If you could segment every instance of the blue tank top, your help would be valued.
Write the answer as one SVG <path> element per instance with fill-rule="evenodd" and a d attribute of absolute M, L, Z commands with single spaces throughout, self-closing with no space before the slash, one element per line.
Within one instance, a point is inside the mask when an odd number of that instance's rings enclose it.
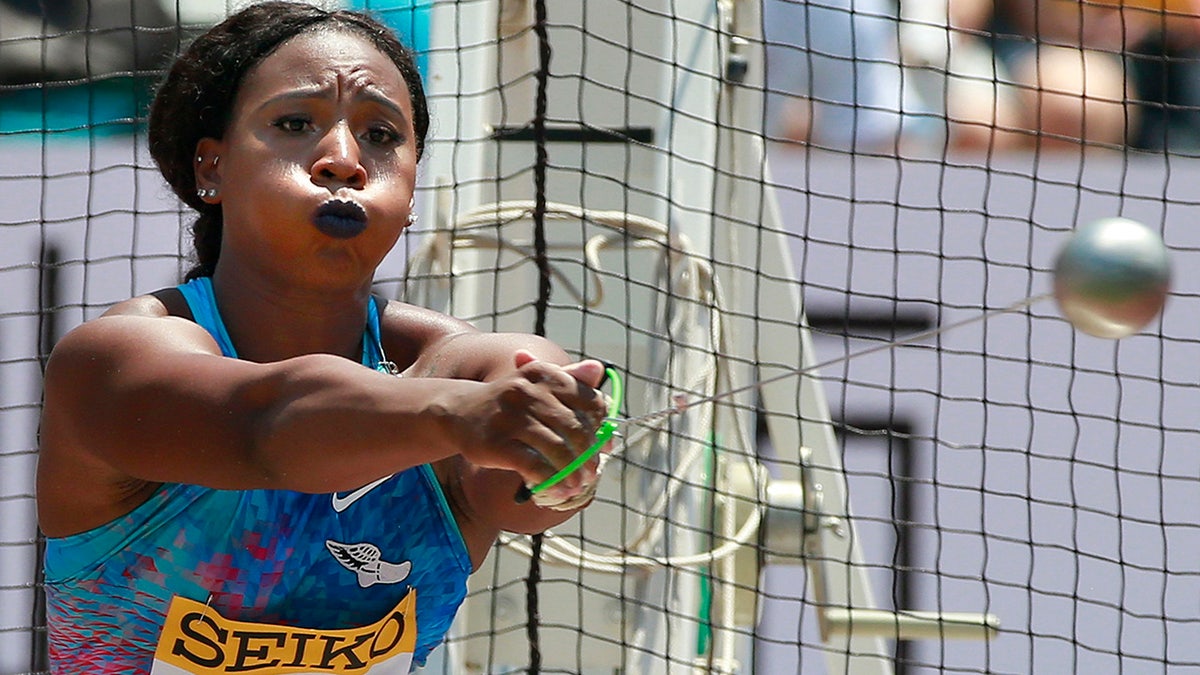
<path fill-rule="evenodd" d="M 388 648 L 411 653 L 377 670 L 390 673 L 421 664 L 443 639 L 465 595 L 471 563 L 462 537 L 431 466 L 421 465 L 344 493 L 311 494 L 281 490 L 218 490 L 187 484 L 163 484 L 146 502 L 116 520 L 81 534 L 46 540 L 45 571 L 50 651 L 55 673 L 213 673 L 239 670 L 264 673 L 356 672 Z M 226 357 L 237 358 L 216 307 L 209 278 L 180 286 L 196 321 L 214 337 Z M 364 365 L 383 363 L 378 313 L 371 302 L 364 337 Z"/>

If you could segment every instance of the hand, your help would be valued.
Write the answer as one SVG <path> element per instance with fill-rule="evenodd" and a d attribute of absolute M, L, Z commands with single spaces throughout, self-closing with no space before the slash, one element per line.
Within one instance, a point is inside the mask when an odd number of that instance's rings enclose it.
<path fill-rule="evenodd" d="M 548 487 L 539 488 L 535 485 L 524 485 L 515 496 L 515 501 L 519 504 L 531 499 L 538 506 L 560 512 L 573 511 L 584 507 L 592 501 L 595 496 L 603 469 L 611 455 L 613 445 L 612 438 L 615 422 L 610 419 L 604 419 L 586 453 L 555 474 L 554 483 Z M 595 471 L 590 479 L 585 479 L 581 491 L 573 495 L 552 489 L 564 478 L 590 462 L 595 462 Z M 613 399 L 606 394 L 603 395 L 608 418 L 613 415 Z M 614 372 L 614 392 L 624 391 L 619 378 Z M 606 380 L 602 376 L 600 385 Z M 605 374 L 610 372 L 606 365 Z M 624 396 L 616 392 L 614 395 Z"/>
<path fill-rule="evenodd" d="M 509 469 L 518 473 L 526 485 L 541 483 L 583 453 L 595 442 L 595 433 L 607 414 L 605 397 L 594 388 L 603 379 L 604 365 L 591 359 L 562 366 L 537 358 L 528 351 L 518 350 L 514 355 L 514 372 L 482 385 L 471 396 L 457 399 L 457 412 L 452 414 L 463 457 L 478 466 Z M 575 502 L 588 493 L 582 501 L 586 504 L 597 480 L 599 457 L 589 461 L 558 484 L 540 494 L 537 503 L 550 507 Z"/>

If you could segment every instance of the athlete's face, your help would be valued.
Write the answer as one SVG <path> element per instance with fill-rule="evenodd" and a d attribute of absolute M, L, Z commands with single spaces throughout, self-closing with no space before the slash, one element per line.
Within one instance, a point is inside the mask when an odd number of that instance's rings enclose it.
<path fill-rule="evenodd" d="M 223 140 L 205 139 L 198 147 L 201 180 L 210 176 L 223 209 L 224 231 L 219 269 L 231 263 L 285 276 L 289 284 L 314 287 L 365 284 L 408 223 L 417 159 L 410 94 L 400 71 L 391 60 L 363 38 L 344 32 L 320 31 L 291 38 L 246 75 L 235 98 L 230 126 Z M 209 163 L 217 154 L 221 160 L 214 166 Z"/>

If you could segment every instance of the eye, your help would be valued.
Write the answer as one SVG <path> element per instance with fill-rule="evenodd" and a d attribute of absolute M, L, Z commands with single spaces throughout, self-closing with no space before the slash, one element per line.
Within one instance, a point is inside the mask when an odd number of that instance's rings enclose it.
<path fill-rule="evenodd" d="M 285 133 L 294 134 L 304 132 L 312 127 L 312 123 L 310 119 L 304 116 L 294 115 L 279 118 L 271 124 Z"/>
<path fill-rule="evenodd" d="M 377 126 L 369 129 L 364 135 L 365 139 L 372 144 L 380 146 L 392 146 L 403 142 L 403 136 L 391 128 L 386 126 Z"/>

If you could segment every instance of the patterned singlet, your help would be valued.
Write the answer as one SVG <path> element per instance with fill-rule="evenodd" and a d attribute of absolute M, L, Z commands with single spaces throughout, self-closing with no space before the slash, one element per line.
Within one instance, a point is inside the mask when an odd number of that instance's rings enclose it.
<path fill-rule="evenodd" d="M 423 464 L 346 493 L 310 494 L 281 490 L 217 490 L 193 485 L 165 484 L 133 511 L 91 531 L 47 541 L 45 569 L 50 650 L 54 673 L 170 674 L 259 673 L 406 673 L 441 642 L 463 600 L 471 565 L 463 539 L 431 467 Z M 209 278 L 180 286 L 196 321 L 214 336 L 226 357 L 237 358 L 216 308 Z M 382 363 L 378 311 L 371 302 L 364 340 L 364 365 Z"/>

